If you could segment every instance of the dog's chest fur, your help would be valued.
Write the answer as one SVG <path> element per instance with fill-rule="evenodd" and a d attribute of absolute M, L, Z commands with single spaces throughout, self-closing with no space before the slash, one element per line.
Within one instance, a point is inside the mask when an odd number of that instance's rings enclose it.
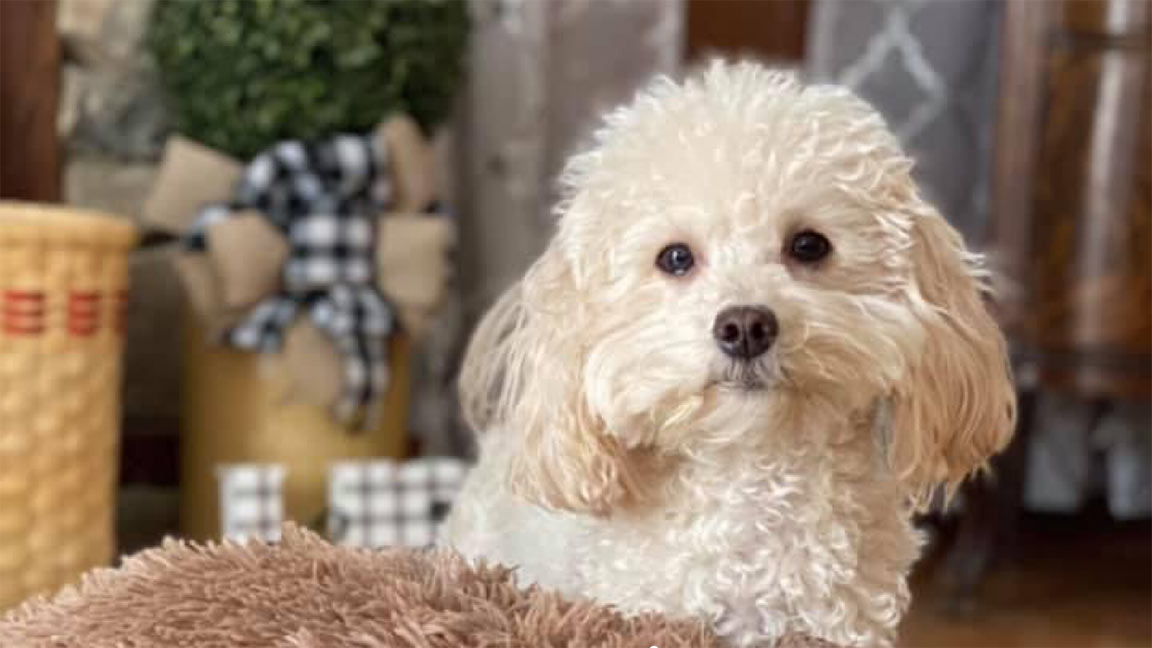
<path fill-rule="evenodd" d="M 787 631 L 796 630 L 843 645 L 884 645 L 890 642 L 909 597 L 904 578 L 919 549 L 919 537 L 910 524 L 897 484 L 876 468 L 865 443 L 841 445 L 827 452 L 798 451 L 765 458 L 734 454 L 688 467 L 668 486 L 673 504 L 600 518 L 549 511 L 523 501 L 502 484 L 503 464 L 516 445 L 511 435 L 488 435 L 483 458 L 471 476 L 446 527 L 446 540 L 467 555 L 519 566 L 520 579 L 612 603 L 627 611 L 653 610 L 708 619 L 734 646 L 770 646 Z"/>

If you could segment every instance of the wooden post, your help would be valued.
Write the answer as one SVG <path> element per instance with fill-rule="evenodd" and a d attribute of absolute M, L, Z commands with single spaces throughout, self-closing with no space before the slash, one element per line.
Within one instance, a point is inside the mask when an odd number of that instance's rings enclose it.
<path fill-rule="evenodd" d="M 798 62 L 805 60 L 807 27 L 810 8 L 810 0 L 688 0 L 687 5 L 686 56 L 690 61 L 714 53 L 747 54 L 777 62 L 789 61 Z"/>
<path fill-rule="evenodd" d="M 61 152 L 56 124 L 59 96 L 61 48 L 56 27 L 56 3 L 52 0 L 0 0 L 0 198 L 48 202 L 60 201 L 61 195 Z"/>

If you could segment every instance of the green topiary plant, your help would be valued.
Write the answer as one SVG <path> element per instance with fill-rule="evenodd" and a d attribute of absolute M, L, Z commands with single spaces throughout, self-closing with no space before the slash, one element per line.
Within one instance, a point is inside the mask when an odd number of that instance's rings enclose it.
<path fill-rule="evenodd" d="M 211 1 L 159 0 L 149 40 L 174 109 L 176 129 L 186 136 L 244 159 L 284 138 L 312 139 L 340 132 L 368 131 L 393 110 L 407 112 L 428 132 L 447 116 L 459 80 L 469 24 L 467 9 L 462 0 L 217 0 Z"/>

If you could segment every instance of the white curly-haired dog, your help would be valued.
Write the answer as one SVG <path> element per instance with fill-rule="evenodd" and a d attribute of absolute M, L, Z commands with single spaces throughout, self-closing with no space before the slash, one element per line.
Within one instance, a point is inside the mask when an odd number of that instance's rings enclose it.
<path fill-rule="evenodd" d="M 633 610 L 705 617 L 735 646 L 771 645 L 786 632 L 801 632 L 842 645 L 889 645 L 910 598 L 905 579 L 922 543 L 910 517 L 937 485 L 954 486 L 1008 441 L 1016 412 L 1004 341 L 982 301 L 983 272 L 958 235 L 919 194 L 910 173 L 912 164 L 875 110 L 843 88 L 809 84 L 753 63 L 717 63 L 682 83 L 659 79 L 629 106 L 609 114 L 590 151 L 573 157 L 565 170 L 558 233 L 524 277 L 502 297 L 475 332 L 460 378 L 469 423 L 481 432 L 481 455 L 445 527 L 446 541 L 468 555 L 517 566 L 524 579 Z"/>

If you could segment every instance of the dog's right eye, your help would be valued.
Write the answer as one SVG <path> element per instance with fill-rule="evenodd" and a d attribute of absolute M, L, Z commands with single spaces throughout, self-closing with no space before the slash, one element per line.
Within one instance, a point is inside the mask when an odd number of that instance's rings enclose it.
<path fill-rule="evenodd" d="M 656 264 L 662 271 L 675 276 L 681 276 L 687 273 L 694 265 L 694 255 L 687 245 L 680 243 L 675 243 L 667 246 L 661 250 L 656 259 Z"/>

